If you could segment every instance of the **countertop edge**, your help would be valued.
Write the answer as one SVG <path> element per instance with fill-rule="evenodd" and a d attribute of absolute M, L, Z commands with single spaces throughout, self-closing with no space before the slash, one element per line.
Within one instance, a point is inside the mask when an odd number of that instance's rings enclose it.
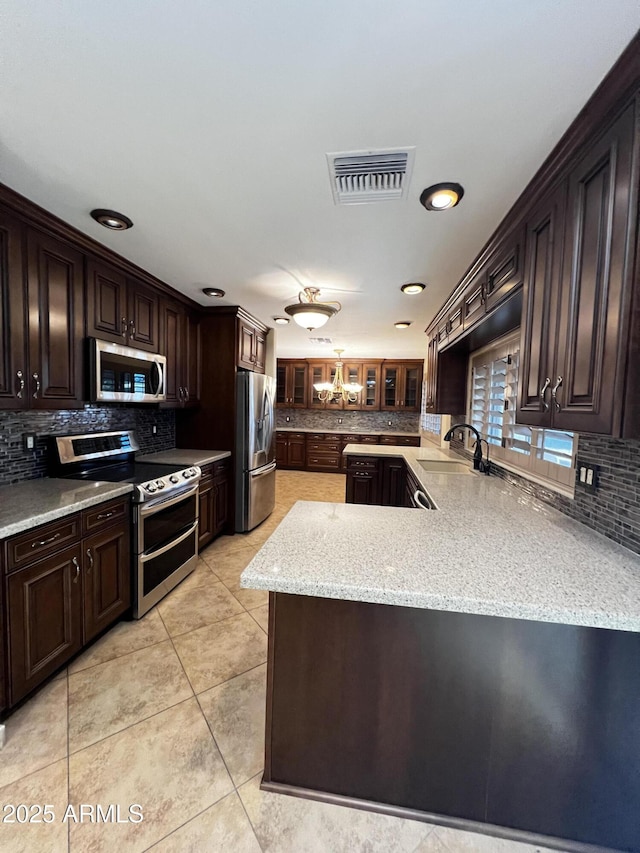
<path fill-rule="evenodd" d="M 50 522 L 81 511 L 88 508 L 131 493 L 134 487 L 130 484 L 115 484 L 103 482 L 94 484 L 105 487 L 105 491 L 101 491 L 83 498 L 67 506 L 55 508 L 38 514 L 25 519 L 0 526 L 0 539 L 5 539 L 19 533 L 39 527 Z M 37 484 L 40 480 L 24 481 L 24 482 Z M 56 478 L 46 478 L 46 482 L 50 482 Z M 60 480 L 68 485 L 70 480 Z"/>

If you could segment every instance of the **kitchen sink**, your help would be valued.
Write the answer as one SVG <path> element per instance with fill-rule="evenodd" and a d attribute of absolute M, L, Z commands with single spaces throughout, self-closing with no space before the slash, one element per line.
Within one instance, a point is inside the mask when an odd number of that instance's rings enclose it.
<path fill-rule="evenodd" d="M 473 472 L 468 465 L 462 462 L 443 460 L 417 460 L 421 467 L 426 471 L 432 473 L 459 474 L 470 474 Z"/>

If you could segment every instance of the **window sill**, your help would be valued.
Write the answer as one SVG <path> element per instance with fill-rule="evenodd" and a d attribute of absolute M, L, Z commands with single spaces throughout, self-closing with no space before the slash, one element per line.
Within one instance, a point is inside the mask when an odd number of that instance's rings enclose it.
<path fill-rule="evenodd" d="M 522 478 L 533 482 L 549 490 L 560 494 L 572 500 L 575 498 L 575 488 L 569 487 L 555 481 L 549 480 L 535 474 L 525 469 L 520 468 L 502 460 L 502 459 L 497 460 L 491 459 L 491 464 L 504 469 Z"/>

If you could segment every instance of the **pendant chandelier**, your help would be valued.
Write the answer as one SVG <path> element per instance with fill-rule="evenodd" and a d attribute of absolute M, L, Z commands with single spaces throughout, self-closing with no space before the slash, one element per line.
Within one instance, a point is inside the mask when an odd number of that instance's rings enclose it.
<path fill-rule="evenodd" d="M 285 307 L 285 312 L 291 316 L 298 325 L 312 331 L 322 326 L 341 309 L 341 304 L 337 302 L 318 302 L 317 298 L 320 291 L 315 287 L 305 287 L 299 294 L 299 302 Z"/>
<path fill-rule="evenodd" d="M 343 376 L 343 363 L 340 357 L 344 350 L 340 349 L 333 350 L 338 357 L 336 364 L 333 382 L 315 383 L 313 387 L 320 402 L 328 402 L 341 399 L 346 402 L 357 403 L 357 396 L 362 390 L 363 386 L 356 383 L 345 383 Z"/>

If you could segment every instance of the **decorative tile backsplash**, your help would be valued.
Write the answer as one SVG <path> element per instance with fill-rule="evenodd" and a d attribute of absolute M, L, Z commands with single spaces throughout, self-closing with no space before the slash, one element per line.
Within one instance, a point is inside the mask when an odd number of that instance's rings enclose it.
<path fill-rule="evenodd" d="M 577 481 L 573 500 L 545 487 L 505 469 L 492 460 L 492 471 L 506 481 L 635 552 L 640 554 L 640 441 L 624 440 L 589 434 L 580 434 L 578 438 L 577 459 L 600 466 L 598 489 L 592 493 Z M 451 442 L 451 448 L 470 458 L 471 454 L 464 450 L 461 442 L 454 438 Z"/>
<path fill-rule="evenodd" d="M 276 409 L 276 427 L 281 427 L 305 429 L 316 429 L 320 431 L 330 431 L 335 429 L 360 431 L 361 430 L 379 431 L 419 432 L 419 413 L 414 413 L 343 411 L 334 411 L 295 409 Z"/>
<path fill-rule="evenodd" d="M 149 452 L 175 448 L 175 414 L 173 410 L 162 410 L 145 407 L 131 407 L 116 405 L 85 405 L 83 409 L 71 410 L 17 412 L 0 412 L 0 485 L 46 476 L 47 468 L 48 437 L 52 435 L 73 433 L 127 429 L 135 429 L 142 451 Z M 34 451 L 23 450 L 23 433 L 35 433 L 37 437 Z M 152 433 L 153 424 L 157 429 L 157 435 Z"/>

